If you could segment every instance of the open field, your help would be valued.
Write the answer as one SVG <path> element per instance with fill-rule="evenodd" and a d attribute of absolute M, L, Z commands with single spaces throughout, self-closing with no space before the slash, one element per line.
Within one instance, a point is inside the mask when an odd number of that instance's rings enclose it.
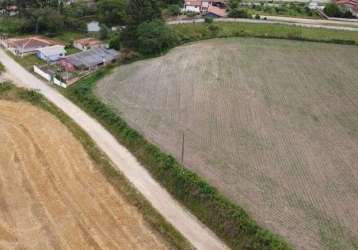
<path fill-rule="evenodd" d="M 6 100 L 0 100 L 0 243 L 0 249 L 166 249 L 172 247 L 161 235 L 148 224 L 135 206 L 131 205 L 125 197 L 110 184 L 89 156 L 82 145 L 66 127 L 52 115 L 25 102 L 17 102 Z"/>
<path fill-rule="evenodd" d="M 97 84 L 97 94 L 120 112 L 131 125 L 140 131 L 150 140 L 180 159 L 183 131 L 185 136 L 185 165 L 203 177 L 238 204 L 246 208 L 259 223 L 285 237 L 298 249 L 356 249 L 358 245 L 358 194 L 358 120 L 357 85 L 358 47 L 339 45 L 281 40 L 234 38 L 233 39 L 211 40 L 186 45 L 174 49 L 164 56 L 119 67 L 114 73 Z"/>

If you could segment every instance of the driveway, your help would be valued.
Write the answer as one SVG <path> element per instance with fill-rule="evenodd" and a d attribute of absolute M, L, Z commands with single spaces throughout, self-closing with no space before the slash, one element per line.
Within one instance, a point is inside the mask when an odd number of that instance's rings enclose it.
<path fill-rule="evenodd" d="M 155 181 L 146 170 L 131 154 L 126 148 L 119 144 L 111 134 L 94 119 L 87 114 L 42 80 L 40 80 L 27 71 L 10 57 L 0 48 L 0 60 L 5 67 L 9 75 L 16 80 L 16 84 L 24 87 L 38 90 L 49 100 L 61 109 L 70 117 L 96 142 L 99 147 L 110 159 L 115 165 L 143 195 L 162 216 L 169 222 L 198 249 L 203 249 L 207 250 L 214 249 L 228 249 L 228 247 L 211 231 L 186 209 L 170 196 L 170 194 Z"/>

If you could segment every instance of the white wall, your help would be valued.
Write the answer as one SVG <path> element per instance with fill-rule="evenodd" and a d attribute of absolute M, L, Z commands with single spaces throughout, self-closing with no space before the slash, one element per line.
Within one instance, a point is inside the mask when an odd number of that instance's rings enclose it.
<path fill-rule="evenodd" d="M 185 9 L 185 11 L 194 12 L 195 12 L 199 13 L 200 11 L 200 7 L 192 6 L 186 6 Z"/>
<path fill-rule="evenodd" d="M 42 77 L 49 81 L 51 81 L 51 75 L 46 73 L 47 72 L 42 71 L 40 68 L 35 65 L 33 67 L 34 72 L 38 74 Z"/>

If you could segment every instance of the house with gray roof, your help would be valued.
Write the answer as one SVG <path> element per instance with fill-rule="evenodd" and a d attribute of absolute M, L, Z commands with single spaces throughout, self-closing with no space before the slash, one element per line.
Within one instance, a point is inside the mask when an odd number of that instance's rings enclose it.
<path fill-rule="evenodd" d="M 116 50 L 103 48 L 94 48 L 85 51 L 70 55 L 60 60 L 59 65 L 67 71 L 73 71 L 77 69 L 84 70 L 92 70 L 102 65 L 105 65 L 113 62 L 119 57 L 120 53 Z"/>

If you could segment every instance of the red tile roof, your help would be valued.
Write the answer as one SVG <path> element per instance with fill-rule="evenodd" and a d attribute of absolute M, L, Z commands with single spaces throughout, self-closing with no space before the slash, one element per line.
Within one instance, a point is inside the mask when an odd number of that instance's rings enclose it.
<path fill-rule="evenodd" d="M 211 13 L 216 15 L 220 17 L 224 17 L 228 14 L 226 14 L 226 9 L 221 8 L 211 5 L 209 5 L 208 9 L 208 13 Z"/>

